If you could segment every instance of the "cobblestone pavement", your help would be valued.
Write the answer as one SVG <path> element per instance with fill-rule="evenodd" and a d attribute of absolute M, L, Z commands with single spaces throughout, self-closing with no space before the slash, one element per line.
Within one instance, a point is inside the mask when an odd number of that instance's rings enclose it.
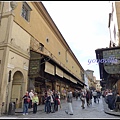
<path fill-rule="evenodd" d="M 82 109 L 81 106 L 81 101 L 79 100 L 76 101 L 74 98 L 73 103 L 73 107 L 74 115 L 69 115 L 65 113 L 65 111 L 67 107 L 67 103 L 63 102 L 65 103 L 62 103 L 62 105 L 61 109 L 58 109 L 60 110 L 54 113 L 51 113 L 47 114 L 43 111 L 39 111 L 35 114 L 32 113 L 32 112 L 27 115 L 23 116 L 22 113 L 17 113 L 16 115 L 10 116 L 4 116 L 0 117 L 0 119 L 3 118 L 3 119 L 5 118 L 20 119 L 27 119 L 27 118 L 31 119 L 36 118 L 41 119 L 45 118 L 49 119 L 53 118 L 51 119 L 66 119 L 64 118 L 71 119 L 75 118 L 78 119 L 97 119 L 101 118 L 108 119 L 120 119 L 120 116 L 117 116 L 106 114 L 104 111 L 102 98 L 100 98 L 100 102 L 98 103 L 94 103 L 92 100 L 92 106 L 91 104 L 88 108 L 86 104 L 85 105 L 85 109 Z"/>

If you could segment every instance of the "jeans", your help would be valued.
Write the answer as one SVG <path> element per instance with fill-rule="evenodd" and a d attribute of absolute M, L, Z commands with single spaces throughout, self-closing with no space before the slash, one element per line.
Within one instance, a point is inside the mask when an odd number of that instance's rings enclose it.
<path fill-rule="evenodd" d="M 94 97 L 94 101 L 96 104 L 96 100 L 97 96 L 93 96 Z"/>
<path fill-rule="evenodd" d="M 54 103 L 51 103 L 51 112 L 55 112 L 54 107 Z"/>
<path fill-rule="evenodd" d="M 55 100 L 54 106 L 54 110 L 57 111 L 58 111 L 58 100 Z"/>
<path fill-rule="evenodd" d="M 47 112 L 47 102 L 45 102 L 44 111 Z"/>
<path fill-rule="evenodd" d="M 50 101 L 48 101 L 47 103 L 46 101 L 47 107 L 47 111 L 45 112 L 50 113 L 51 109 L 50 111 Z"/>
<path fill-rule="evenodd" d="M 29 103 L 24 103 L 23 106 L 23 113 L 26 113 L 24 114 L 28 113 L 28 109 Z"/>

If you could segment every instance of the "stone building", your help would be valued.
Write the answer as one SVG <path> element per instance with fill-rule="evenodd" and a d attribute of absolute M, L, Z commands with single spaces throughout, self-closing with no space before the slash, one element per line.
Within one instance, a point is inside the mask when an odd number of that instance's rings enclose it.
<path fill-rule="evenodd" d="M 42 102 L 42 98 L 44 91 L 48 89 L 61 91 L 60 92 L 62 96 L 62 91 L 66 90 L 69 88 L 73 89 L 71 90 L 84 88 L 85 85 L 84 80 L 84 70 L 83 68 L 70 48 L 47 11 L 42 2 L 27 2 L 23 1 L 19 2 L 11 1 L 6 2 L 2 1 L 0 3 L 0 62 L 0 109 L 3 112 L 8 112 L 9 104 L 11 102 L 21 102 L 15 107 L 20 108 L 22 107 L 22 97 L 25 93 L 26 90 L 34 89 L 38 93 L 41 104 Z"/>
<path fill-rule="evenodd" d="M 101 90 L 100 80 L 96 80 L 96 90 L 102 91 Z"/>
<path fill-rule="evenodd" d="M 85 71 L 88 77 L 88 79 L 89 89 L 93 90 L 96 89 L 96 77 L 93 75 L 94 71 L 93 70 L 89 70 L 89 69 Z"/>
<path fill-rule="evenodd" d="M 110 37 L 110 43 L 108 43 L 109 47 L 109 48 L 96 49 L 95 51 L 96 53 L 96 58 L 100 61 L 102 61 L 99 63 L 100 77 L 101 81 L 100 82 L 102 87 L 102 91 L 103 90 L 107 88 L 110 89 L 114 89 L 114 90 L 119 92 L 120 94 L 120 60 L 119 62 L 120 58 L 120 32 L 120 18 L 119 14 L 120 8 L 119 9 L 120 3 L 120 2 L 114 1 L 110 1 L 109 4 L 109 8 L 110 12 L 108 13 L 109 17 L 108 22 L 108 26 Z"/>

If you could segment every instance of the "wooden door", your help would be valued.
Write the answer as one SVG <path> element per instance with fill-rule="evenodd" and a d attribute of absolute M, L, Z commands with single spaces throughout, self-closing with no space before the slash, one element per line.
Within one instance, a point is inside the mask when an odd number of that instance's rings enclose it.
<path fill-rule="evenodd" d="M 21 89 L 21 85 L 13 85 L 12 87 L 12 91 L 11 100 L 12 102 L 16 102 L 16 97 L 18 99 L 17 103 L 19 103 L 20 101 L 21 95 L 20 97 Z M 16 107 L 17 108 L 21 107 L 20 106 L 20 104 L 17 104 Z"/>

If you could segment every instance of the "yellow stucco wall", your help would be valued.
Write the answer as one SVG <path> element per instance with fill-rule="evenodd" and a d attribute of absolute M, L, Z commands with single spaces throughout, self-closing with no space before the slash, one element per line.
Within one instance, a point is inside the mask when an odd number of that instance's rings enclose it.
<path fill-rule="evenodd" d="M 57 59 L 71 71 L 78 77 L 81 79 L 80 72 L 80 65 L 79 67 L 69 52 L 68 55 L 68 64 L 66 61 L 66 48 L 62 43 L 60 38 L 55 34 L 53 30 L 46 21 L 48 20 L 43 19 L 43 17 L 41 13 L 39 14 L 37 10 L 33 5 L 31 2 L 27 2 L 31 8 L 32 10 L 30 14 L 30 22 L 27 22 L 21 15 L 22 2 L 18 2 L 18 6 L 17 7 L 14 11 L 15 17 L 14 21 L 18 24 L 30 34 L 37 40 L 44 45 L 47 50 L 51 52 Z M 46 38 L 50 39 L 49 40 L 49 42 L 46 41 Z M 60 52 L 60 55 L 57 53 Z M 71 67 L 73 66 L 74 68 Z"/>
<path fill-rule="evenodd" d="M 30 35 L 25 31 L 18 25 L 14 22 L 13 25 L 11 37 L 13 39 L 12 43 L 13 41 L 13 45 L 14 44 L 18 47 L 25 51 L 27 51 L 28 48 L 29 50 L 30 44 Z"/>
<path fill-rule="evenodd" d="M 5 39 L 6 35 L 6 31 L 8 24 L 7 26 L 8 19 L 9 18 L 6 17 L 2 18 L 1 22 L 0 31 L 0 44 L 2 44 L 2 43 Z"/>
<path fill-rule="evenodd" d="M 1 67 L 3 55 L 3 49 L 0 49 L 0 61 L 1 59 L 0 64 L 0 70 L 1 72 Z"/>
<path fill-rule="evenodd" d="M 11 51 L 9 53 L 8 64 L 10 64 L 16 67 L 24 69 L 24 62 L 26 65 L 27 67 L 29 64 L 29 60 L 27 60 L 21 56 Z M 27 63 L 25 63 L 25 62 L 26 62 Z"/>

